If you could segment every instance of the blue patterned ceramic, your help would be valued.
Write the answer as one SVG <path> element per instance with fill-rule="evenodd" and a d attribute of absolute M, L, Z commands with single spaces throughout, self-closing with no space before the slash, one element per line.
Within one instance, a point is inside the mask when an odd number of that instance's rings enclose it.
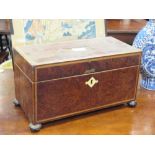
<path fill-rule="evenodd" d="M 134 41 L 133 46 L 134 46 L 141 49 L 143 53 L 142 54 L 142 65 L 141 63 L 142 75 L 141 86 L 149 90 L 155 90 L 155 20 L 149 20 L 146 25 L 137 35 Z"/>

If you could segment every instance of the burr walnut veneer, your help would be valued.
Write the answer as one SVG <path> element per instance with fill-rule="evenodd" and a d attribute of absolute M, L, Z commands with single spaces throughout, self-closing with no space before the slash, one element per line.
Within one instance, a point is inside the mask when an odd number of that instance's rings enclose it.
<path fill-rule="evenodd" d="M 139 69 L 141 54 L 139 50 L 118 40 L 111 37 L 105 37 L 107 38 L 87 39 L 85 40 L 71 41 L 49 44 L 14 47 L 14 67 L 15 87 L 16 99 L 14 103 L 17 105 L 20 104 L 22 108 L 29 120 L 31 130 L 39 130 L 42 123 L 66 117 L 103 108 L 104 107 L 120 104 L 129 102 L 129 105 L 135 105 L 136 93 L 138 81 Z"/>

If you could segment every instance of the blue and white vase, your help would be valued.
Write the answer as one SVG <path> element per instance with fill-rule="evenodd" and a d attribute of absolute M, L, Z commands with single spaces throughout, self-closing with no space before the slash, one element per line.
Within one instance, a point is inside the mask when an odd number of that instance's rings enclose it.
<path fill-rule="evenodd" d="M 149 20 L 146 25 L 137 35 L 133 43 L 133 47 L 134 46 L 141 49 L 142 51 L 141 72 L 142 74 L 141 86 L 149 90 L 155 90 L 155 20 Z"/>

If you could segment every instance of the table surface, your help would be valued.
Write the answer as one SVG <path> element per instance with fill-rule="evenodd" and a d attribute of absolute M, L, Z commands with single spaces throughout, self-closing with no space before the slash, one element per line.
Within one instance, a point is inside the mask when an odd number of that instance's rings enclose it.
<path fill-rule="evenodd" d="M 60 120 L 45 124 L 44 125 L 40 132 L 33 133 L 29 130 L 28 125 L 29 123 L 20 107 L 15 107 L 12 103 L 12 101 L 15 97 L 14 89 L 14 85 L 13 70 L 6 70 L 0 74 L 0 134 L 63 134 L 67 135 L 74 134 L 155 134 L 155 104 L 152 99 L 155 98 L 155 92 L 146 90 L 139 87 L 137 97 L 138 104 L 136 108 L 130 108 L 126 106 L 122 105 L 89 113 Z"/>
<path fill-rule="evenodd" d="M 140 52 L 140 49 L 138 49 L 134 47 L 120 41 L 112 37 L 106 37 L 102 38 L 86 39 L 72 41 L 68 41 L 56 43 L 36 45 L 18 46 L 14 47 L 18 53 L 24 57 L 30 64 L 34 66 L 46 64 L 62 63 L 72 61 L 77 61 L 87 59 L 91 59 L 109 56 L 111 56 L 123 54 L 128 54 Z"/>
<path fill-rule="evenodd" d="M 109 19 L 107 20 L 106 21 L 107 33 L 135 33 L 139 32 L 139 30 L 145 26 L 147 22 L 146 20 L 140 19 L 131 19 L 127 20 L 119 19 Z"/>

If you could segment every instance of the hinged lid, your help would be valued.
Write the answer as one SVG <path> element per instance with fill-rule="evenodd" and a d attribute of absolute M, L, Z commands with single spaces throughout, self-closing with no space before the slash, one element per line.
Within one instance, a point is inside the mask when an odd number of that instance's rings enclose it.
<path fill-rule="evenodd" d="M 17 64 L 25 74 L 31 81 L 36 81 L 36 82 L 62 78 L 67 77 L 93 73 L 94 72 L 98 72 L 126 67 L 138 65 L 140 64 L 140 50 L 118 40 L 111 37 L 107 37 L 105 38 L 89 39 L 73 41 L 69 41 L 57 43 L 50 44 L 36 45 L 17 47 L 15 47 L 14 58 L 15 64 Z"/>
<path fill-rule="evenodd" d="M 112 37 L 106 37 L 104 38 L 87 39 L 72 41 L 68 41 L 56 43 L 36 45 L 22 46 L 17 47 L 19 46 L 14 47 L 19 54 L 23 57 L 33 66 L 43 65 L 48 64 L 52 64 L 68 62 L 94 58 L 110 56 L 122 54 L 133 53 L 139 52 L 140 50 L 120 41 Z"/>

